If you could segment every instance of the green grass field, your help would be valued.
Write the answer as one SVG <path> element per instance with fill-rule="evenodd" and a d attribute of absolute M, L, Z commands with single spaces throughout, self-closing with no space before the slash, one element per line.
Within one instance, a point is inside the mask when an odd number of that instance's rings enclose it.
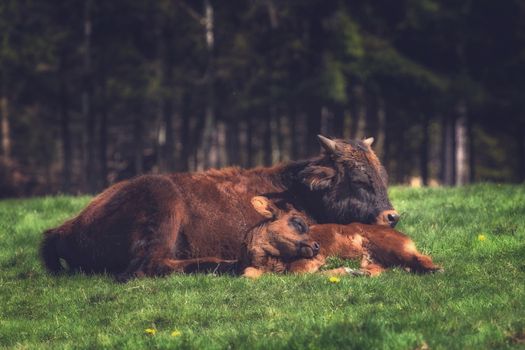
<path fill-rule="evenodd" d="M 525 186 L 477 185 L 459 189 L 414 189 L 395 187 L 390 190 L 393 204 L 403 216 L 398 228 L 412 237 L 421 251 L 430 255 L 447 270 L 442 274 L 419 276 L 395 269 L 375 278 L 342 278 L 339 283 L 332 283 L 325 277 L 314 275 L 291 276 L 270 274 L 256 281 L 226 276 L 196 275 L 174 275 L 166 278 L 134 280 L 126 284 L 118 284 L 106 276 L 73 276 L 51 277 L 42 269 L 37 252 L 42 230 L 59 223 L 79 211 L 90 198 L 56 197 L 22 200 L 7 200 L 0 203 L 0 346 L 17 349 L 180 348 L 228 348 L 317 349 L 321 348 L 376 349 L 444 349 L 525 348 Z"/>

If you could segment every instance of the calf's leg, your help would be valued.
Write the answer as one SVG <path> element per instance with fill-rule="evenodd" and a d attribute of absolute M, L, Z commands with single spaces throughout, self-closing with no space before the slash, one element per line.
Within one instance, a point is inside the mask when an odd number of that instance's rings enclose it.
<path fill-rule="evenodd" d="M 325 264 L 325 258 L 319 255 L 314 258 L 310 259 L 299 259 L 291 263 L 290 264 L 288 269 L 290 273 L 295 273 L 299 274 L 304 273 L 314 273 L 318 271 L 320 267 Z"/>
<path fill-rule="evenodd" d="M 356 276 L 361 276 L 365 274 L 362 271 L 345 267 L 341 267 L 329 270 L 319 271 L 319 268 L 325 264 L 326 260 L 323 256 L 319 255 L 312 259 L 301 259 L 294 262 L 290 264 L 290 272 L 295 273 L 318 273 L 327 276 L 345 276 L 349 275 Z"/>
<path fill-rule="evenodd" d="M 442 272 L 444 271 L 442 267 L 435 265 L 430 257 L 422 254 L 417 253 L 412 256 L 411 261 L 407 263 L 408 267 L 414 272 L 421 273 L 425 273 Z"/>
<path fill-rule="evenodd" d="M 234 273 L 236 269 L 238 264 L 238 260 L 226 260 L 213 257 L 207 257 L 205 258 L 198 258 L 181 260 L 171 259 L 165 259 L 162 263 L 164 264 L 174 272 L 191 273 L 199 272 L 220 273 Z"/>
<path fill-rule="evenodd" d="M 363 270 L 367 271 L 372 276 L 376 276 L 382 273 L 386 268 L 398 266 L 408 268 L 410 271 L 418 273 L 429 273 L 442 271 L 441 267 L 435 265 L 430 257 L 420 253 L 410 239 L 406 239 L 398 244 L 387 247 L 379 245 L 372 244 L 368 246 L 367 253 L 363 258 L 361 266 Z"/>
<path fill-rule="evenodd" d="M 243 271 L 243 275 L 241 276 L 246 277 L 252 279 L 256 279 L 263 275 L 265 272 L 263 269 L 254 267 L 248 267 Z"/>

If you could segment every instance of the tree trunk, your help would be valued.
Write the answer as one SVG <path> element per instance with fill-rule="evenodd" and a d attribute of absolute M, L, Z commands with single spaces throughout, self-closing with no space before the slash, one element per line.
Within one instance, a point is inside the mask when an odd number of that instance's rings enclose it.
<path fill-rule="evenodd" d="M 454 185 L 455 181 L 455 122 L 454 118 L 444 117 L 442 124 L 442 181 L 444 185 L 450 186 Z"/>
<path fill-rule="evenodd" d="M 220 168 L 226 166 L 228 163 L 228 159 L 226 145 L 226 135 L 227 131 L 226 129 L 226 125 L 223 121 L 217 122 L 217 128 L 215 132 L 216 138 L 216 144 L 217 154 L 218 158 L 215 167 Z"/>
<path fill-rule="evenodd" d="M 201 110 L 194 111 L 199 117 L 190 119 L 190 125 L 192 137 L 193 148 L 192 152 L 194 156 L 193 168 L 190 171 L 200 171 L 205 169 L 210 155 L 206 155 L 204 151 L 207 147 L 208 151 L 212 148 L 213 134 L 212 124 L 206 125 L 206 105 L 204 108 L 204 115 Z"/>
<path fill-rule="evenodd" d="M 228 165 L 237 166 L 243 164 L 245 148 L 245 126 L 242 121 L 240 126 L 239 123 L 235 121 L 226 124 L 226 139 L 228 159 Z"/>
<path fill-rule="evenodd" d="M 156 162 L 161 173 L 166 171 L 167 166 L 166 161 L 167 151 L 166 147 L 167 129 L 164 100 L 165 100 L 164 94 L 166 93 L 165 88 L 165 64 L 164 60 L 165 50 L 163 36 L 163 29 L 162 16 L 158 12 L 153 21 L 156 45 L 155 75 L 158 82 L 157 88 L 155 92 L 156 96 L 156 115 L 157 133 L 155 143 Z"/>
<path fill-rule="evenodd" d="M 366 117 L 367 113 L 366 102 L 364 87 L 359 85 L 354 89 L 355 103 L 355 113 L 354 113 L 356 121 L 355 122 L 355 129 L 353 132 L 353 139 L 361 139 L 365 137 L 366 127 Z"/>
<path fill-rule="evenodd" d="M 321 134 L 328 137 L 334 137 L 334 116 L 332 112 L 328 107 L 324 106 L 321 109 L 321 124 L 320 128 L 321 130 Z"/>
<path fill-rule="evenodd" d="M 86 156 L 85 173 L 87 184 L 87 190 L 90 194 L 96 192 L 97 178 L 95 168 L 95 140 L 96 120 L 91 108 L 92 88 L 91 54 L 91 33 L 92 29 L 91 12 L 91 0 L 87 0 L 85 3 L 84 12 L 84 27 L 83 76 L 82 111 L 83 118 L 86 126 L 86 143 L 85 148 Z"/>
<path fill-rule="evenodd" d="M 163 105 L 162 109 L 163 119 L 165 138 L 165 143 L 163 148 L 161 149 L 162 157 L 164 163 L 162 166 L 162 171 L 166 171 L 170 172 L 174 170 L 175 156 L 176 154 L 174 138 L 173 115 L 173 105 L 171 99 L 167 98 L 163 98 Z"/>
<path fill-rule="evenodd" d="M 266 0 L 265 3 L 270 21 L 271 27 L 273 29 L 277 29 L 279 24 L 278 19 L 277 10 L 273 1 L 274 0 Z"/>
<path fill-rule="evenodd" d="M 142 174 L 143 170 L 143 125 L 142 121 L 139 116 L 135 116 L 133 124 L 134 124 L 134 139 L 133 137 L 134 145 L 134 170 L 136 176 Z"/>
<path fill-rule="evenodd" d="M 474 131 L 474 122 L 472 118 L 468 115 L 467 126 L 468 143 L 469 163 L 469 182 L 474 184 L 476 176 L 476 161 L 475 157 L 476 153 Z"/>
<path fill-rule="evenodd" d="M 255 125 L 252 114 L 251 113 L 248 117 L 247 124 L 247 167 L 251 168 L 252 167 L 254 166 L 254 135 L 255 137 L 254 129 Z"/>
<path fill-rule="evenodd" d="M 194 149 L 194 139 L 189 137 L 193 134 L 192 133 L 190 122 L 191 122 L 190 108 L 190 104 L 188 92 L 183 92 L 182 95 L 180 105 L 180 112 L 182 120 L 182 123 L 179 135 L 181 144 L 180 151 L 179 164 L 176 164 L 175 169 L 179 171 L 188 171 L 190 159 Z"/>
<path fill-rule="evenodd" d="M 100 187 L 104 188 L 108 186 L 108 160 L 107 156 L 108 134 L 108 115 L 109 103 L 107 87 L 107 79 L 104 73 L 101 84 L 101 107 L 100 114 L 99 137 L 99 157 L 100 173 L 99 177 L 100 179 Z"/>
<path fill-rule="evenodd" d="M 386 129 L 386 119 L 385 102 L 383 98 L 379 96 L 377 106 L 377 130 L 375 134 L 375 140 L 373 148 L 379 159 L 384 159 L 385 150 L 386 144 L 386 135 L 385 137 L 386 132 L 385 127 Z"/>
<path fill-rule="evenodd" d="M 245 168 L 249 167 L 248 160 L 248 141 L 249 143 L 248 137 L 249 131 L 248 133 L 249 124 L 246 117 L 242 117 L 244 118 L 240 121 L 239 130 L 239 137 L 237 141 L 239 142 L 239 156 L 238 161 L 240 166 Z M 234 132 L 235 128 L 233 126 L 230 128 L 231 132 Z M 233 121 L 231 124 L 237 124 Z M 229 158 L 233 161 L 234 158 Z M 232 151 L 235 152 L 235 150 Z"/>
<path fill-rule="evenodd" d="M 294 105 L 290 110 L 290 138 L 291 136 L 290 143 L 291 146 L 290 151 L 290 157 L 295 160 L 298 159 L 299 135 L 299 131 L 298 114 L 296 109 Z"/>
<path fill-rule="evenodd" d="M 344 121 L 343 122 L 343 128 L 342 135 L 344 139 L 351 139 L 352 135 L 352 114 L 350 110 L 351 109 L 345 108 L 343 114 Z"/>
<path fill-rule="evenodd" d="M 307 150 L 307 157 L 319 153 L 319 144 L 317 136 L 321 131 L 321 109 L 318 105 L 314 104 L 309 110 L 308 117 L 308 122 L 307 126 L 308 126 L 307 132 L 308 138 L 306 144 L 308 145 Z"/>
<path fill-rule="evenodd" d="M 429 118 L 424 115 L 422 122 L 421 129 L 422 127 L 422 136 L 423 136 L 420 147 L 420 162 L 419 160 L 420 168 L 420 173 L 423 186 L 428 186 L 429 180 L 428 166 L 429 144 Z"/>
<path fill-rule="evenodd" d="M 9 109 L 9 103 L 7 93 L 6 81 L 2 81 L 2 93 L 0 97 L 1 122 L 2 150 L 2 155 L 5 160 L 9 160 L 11 155 L 11 143 L 10 132 Z"/>
<path fill-rule="evenodd" d="M 173 107 L 174 96 L 173 91 L 173 67 L 172 60 L 168 58 L 167 48 L 171 39 L 171 35 L 167 28 L 162 15 L 159 15 L 156 20 L 157 61 L 157 78 L 159 82 L 158 101 L 158 119 L 160 123 L 158 143 L 158 160 L 160 172 L 173 171 L 174 168 L 175 152 L 174 136 Z"/>
<path fill-rule="evenodd" d="M 218 150 L 216 147 L 216 126 L 214 114 L 213 110 L 210 106 L 206 106 L 204 128 L 202 137 L 203 141 L 201 151 L 201 156 L 202 168 L 204 169 L 217 167 L 218 161 Z"/>
<path fill-rule="evenodd" d="M 265 119 L 264 129 L 263 144 L 263 161 L 265 166 L 270 166 L 272 163 L 272 153 L 271 130 L 272 120 L 271 116 L 266 116 Z"/>
<path fill-rule="evenodd" d="M 204 21 L 206 45 L 208 56 L 208 62 L 206 76 L 206 96 L 205 119 L 203 138 L 203 145 L 202 149 L 204 158 L 204 167 L 217 167 L 218 157 L 217 150 L 212 147 L 215 131 L 215 116 L 214 101 L 215 97 L 214 84 L 215 73 L 214 50 L 214 12 L 210 0 L 204 0 Z"/>
<path fill-rule="evenodd" d="M 290 156 L 292 145 L 292 140 L 293 136 L 292 131 L 290 127 L 290 111 L 287 109 L 286 113 L 282 113 L 279 117 L 278 132 L 278 146 L 280 150 L 280 156 L 279 161 L 286 161 L 290 160 Z"/>
<path fill-rule="evenodd" d="M 467 109 L 465 101 L 462 101 L 458 104 L 457 111 L 458 116 L 456 120 L 455 134 L 456 146 L 455 150 L 456 154 L 456 185 L 461 186 L 469 183 L 470 178 L 469 171 L 469 165 L 468 144 L 469 146 L 467 127 Z"/>
<path fill-rule="evenodd" d="M 69 102 L 69 95 L 68 95 L 66 79 L 65 75 L 64 58 L 62 58 L 58 68 L 59 82 L 59 95 L 60 125 L 60 130 L 63 160 L 62 165 L 62 184 L 61 189 L 63 193 L 70 193 L 71 191 L 72 154 L 71 131 L 70 125 Z"/>
<path fill-rule="evenodd" d="M 398 146 L 395 158 L 396 158 L 396 181 L 402 183 L 406 183 L 408 178 L 407 174 L 408 164 L 409 158 L 405 155 L 407 155 L 407 137 L 406 133 L 401 133 L 396 139 L 398 143 Z"/>
<path fill-rule="evenodd" d="M 270 108 L 270 129 L 271 151 L 271 163 L 269 164 L 274 164 L 280 161 L 282 146 L 280 139 L 279 116 L 276 107 L 272 105 Z"/>
<path fill-rule="evenodd" d="M 519 156 L 518 162 L 519 166 L 518 171 L 518 178 L 519 182 L 525 182 L 525 122 L 521 122 L 518 127 L 516 131 L 516 136 L 518 151 L 518 158 Z"/>
<path fill-rule="evenodd" d="M 391 140 L 391 129 L 389 123 L 390 120 L 395 120 L 395 114 L 393 118 L 389 118 L 389 120 L 385 120 L 384 135 L 384 144 L 382 158 L 382 163 L 389 174 L 390 174 L 393 168 L 393 163 L 391 154 L 393 154 L 392 149 L 393 146 Z"/>

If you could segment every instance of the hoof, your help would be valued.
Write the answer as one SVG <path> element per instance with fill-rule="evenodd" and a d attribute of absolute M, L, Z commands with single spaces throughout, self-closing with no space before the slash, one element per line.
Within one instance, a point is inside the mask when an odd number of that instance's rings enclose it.
<path fill-rule="evenodd" d="M 115 276 L 115 281 L 119 283 L 126 283 L 135 277 L 133 274 L 123 273 Z"/>
<path fill-rule="evenodd" d="M 360 270 L 356 269 L 348 268 L 349 267 L 344 267 L 345 272 L 349 275 L 354 276 L 368 276 L 368 274 Z"/>

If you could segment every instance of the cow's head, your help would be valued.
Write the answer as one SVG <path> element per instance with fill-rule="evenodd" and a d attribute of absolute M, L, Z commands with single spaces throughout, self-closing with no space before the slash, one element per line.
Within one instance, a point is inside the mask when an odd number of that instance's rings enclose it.
<path fill-rule="evenodd" d="M 319 244 L 311 239 L 308 233 L 309 228 L 302 215 L 294 210 L 288 211 L 284 211 L 277 208 L 268 198 L 261 196 L 257 196 L 252 198 L 251 202 L 256 211 L 265 217 L 269 219 L 257 228 L 257 244 L 268 254 L 273 256 L 287 259 L 304 258 L 311 258 L 317 255 L 320 248 Z"/>
<path fill-rule="evenodd" d="M 374 138 L 369 138 L 362 141 L 336 139 L 332 140 L 319 134 L 319 140 L 325 152 L 318 162 L 313 162 L 304 168 L 299 175 L 306 186 L 320 195 L 320 206 L 324 212 L 324 221 L 345 224 L 353 222 L 386 225 L 393 227 L 397 224 L 399 217 L 389 200 L 387 190 L 387 173 L 370 147 Z"/>

